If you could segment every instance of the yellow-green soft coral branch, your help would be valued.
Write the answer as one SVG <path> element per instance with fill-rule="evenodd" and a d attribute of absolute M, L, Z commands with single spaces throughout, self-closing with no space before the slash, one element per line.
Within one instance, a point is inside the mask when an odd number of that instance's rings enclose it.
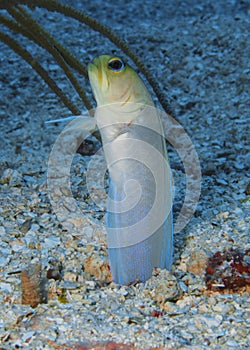
<path fill-rule="evenodd" d="M 24 8 L 20 6 L 16 6 L 26 17 L 30 19 L 37 28 L 44 36 L 49 41 L 53 44 L 53 45 L 58 51 L 67 63 L 70 66 L 75 70 L 87 78 L 88 78 L 88 74 L 87 67 L 78 60 L 67 48 L 62 45 L 52 36 L 32 18 L 28 12 L 24 10 Z"/>
<path fill-rule="evenodd" d="M 0 40 L 4 42 L 7 45 L 27 62 L 44 80 L 58 96 L 69 110 L 74 114 L 76 115 L 80 115 L 81 113 L 71 102 L 65 95 L 55 82 L 49 75 L 46 70 L 42 67 L 28 51 L 20 46 L 19 43 L 10 36 L 2 32 L 0 32 Z"/>
<path fill-rule="evenodd" d="M 107 27 L 102 24 L 89 16 L 69 6 L 61 4 L 54 0 L 11 0 L 13 1 L 0 0 L 0 8 L 6 8 L 12 5 L 17 4 L 22 4 L 30 6 L 32 9 L 35 6 L 64 14 L 64 15 L 75 19 L 87 25 L 94 30 L 99 32 L 106 37 L 117 46 L 126 54 L 132 59 L 139 69 L 145 76 L 152 87 L 159 101 L 166 112 L 173 115 L 173 112 L 169 104 L 166 100 L 157 83 L 147 69 L 144 64 L 137 55 L 133 53 L 124 40 L 122 40 Z"/>
<path fill-rule="evenodd" d="M 91 104 L 77 80 L 70 70 L 68 66 L 65 61 L 60 54 L 55 48 L 53 44 L 48 41 L 46 36 L 44 36 L 36 22 L 31 18 L 27 12 L 23 10 L 22 14 L 13 7 L 8 9 L 8 11 L 21 25 L 21 27 L 22 33 L 39 45 L 47 50 L 55 59 L 64 71 L 67 76 L 85 105 L 89 109 L 93 108 Z"/>

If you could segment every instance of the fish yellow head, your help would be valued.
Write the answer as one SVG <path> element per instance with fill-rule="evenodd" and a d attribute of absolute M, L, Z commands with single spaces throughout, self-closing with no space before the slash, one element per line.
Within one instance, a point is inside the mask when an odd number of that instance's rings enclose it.
<path fill-rule="evenodd" d="M 147 105 L 153 105 L 153 102 L 147 89 L 143 82 L 136 73 L 121 57 L 108 55 L 102 55 L 95 58 L 92 62 L 88 64 L 88 72 L 91 85 L 98 106 L 100 106 L 115 103 L 123 107 L 128 103 L 141 103 Z"/>

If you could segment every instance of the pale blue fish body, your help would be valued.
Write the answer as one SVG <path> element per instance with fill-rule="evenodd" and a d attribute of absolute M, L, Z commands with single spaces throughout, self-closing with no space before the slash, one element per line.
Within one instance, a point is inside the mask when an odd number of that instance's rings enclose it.
<path fill-rule="evenodd" d="M 114 281 L 121 284 L 126 284 L 138 281 L 145 281 L 151 276 L 153 268 L 157 267 L 170 269 L 172 264 L 173 241 L 171 174 L 168 163 L 164 137 L 160 119 L 149 94 L 144 84 L 131 67 L 123 65 L 123 60 L 104 55 L 95 59 L 93 64 L 89 64 L 89 75 L 91 84 L 98 106 L 95 113 L 96 122 L 101 134 L 106 162 L 110 177 L 109 196 L 107 207 L 107 235 L 108 251 L 111 271 Z"/>

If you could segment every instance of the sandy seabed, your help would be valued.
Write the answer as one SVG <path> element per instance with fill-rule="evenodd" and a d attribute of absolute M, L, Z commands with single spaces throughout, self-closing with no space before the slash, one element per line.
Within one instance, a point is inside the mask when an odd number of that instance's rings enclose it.
<path fill-rule="evenodd" d="M 44 124 L 48 120 L 69 116 L 69 112 L 49 88 L 24 61 L 0 42 L 0 202 L 0 342 L 3 349 L 144 349 L 249 349 L 249 334 L 249 208 L 250 202 L 249 157 L 249 29 L 249 1 L 134 1 L 127 4 L 123 1 L 74 1 L 66 2 L 83 11 L 110 27 L 115 33 L 126 40 L 128 44 L 143 61 L 160 85 L 162 93 L 170 100 L 177 119 L 189 135 L 198 154 L 202 173 L 202 189 L 196 212 L 187 226 L 175 235 L 175 254 L 171 273 L 157 270 L 149 281 L 129 286 L 120 286 L 110 282 L 104 229 L 105 213 L 88 194 L 85 175 L 91 156 L 101 144 L 93 137 L 88 140 L 86 155 L 76 154 L 71 169 L 71 186 L 73 195 L 83 214 L 82 218 L 72 211 L 70 224 L 66 227 L 53 211 L 46 182 L 49 156 L 55 141 L 65 124 Z M 41 24 L 86 64 L 96 56 L 105 53 L 122 55 L 119 49 L 98 33 L 71 19 L 43 10 L 35 10 L 34 15 Z M 22 304 L 21 271 L 25 271 L 30 265 L 35 281 L 46 275 L 47 302 L 33 308 Z M 60 87 L 80 109 L 85 109 L 61 70 L 49 55 L 33 44 L 17 36 L 58 83 Z M 169 145 L 168 150 L 175 186 L 174 212 L 177 217 L 182 205 L 185 192 L 185 174 L 177 152 Z M 232 278 L 235 271 L 233 251 L 239 252 L 245 285 L 241 288 L 237 288 L 237 278 L 225 287 L 225 278 L 215 268 Z M 81 84 L 91 99 L 90 83 L 80 76 Z M 216 251 L 218 265 L 207 271 L 207 267 Z M 208 285 L 208 271 L 216 276 L 211 276 Z M 77 235 L 80 226 L 83 234 Z M 35 269 L 41 263 L 41 271 Z"/>

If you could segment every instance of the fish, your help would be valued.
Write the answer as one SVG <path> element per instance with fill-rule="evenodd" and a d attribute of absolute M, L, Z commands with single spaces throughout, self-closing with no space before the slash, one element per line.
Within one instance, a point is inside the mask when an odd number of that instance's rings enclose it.
<path fill-rule="evenodd" d="M 150 278 L 155 267 L 171 269 L 173 257 L 173 228 L 171 170 L 169 165 L 163 129 L 159 114 L 154 104 L 152 97 L 143 81 L 132 67 L 119 56 L 101 55 L 88 64 L 88 72 L 90 83 L 97 105 L 94 118 L 101 135 L 103 149 L 109 175 L 109 189 L 107 205 L 106 224 L 108 254 L 111 272 L 114 282 L 121 284 L 131 284 L 137 281 L 144 282 Z"/>
<path fill-rule="evenodd" d="M 119 284 L 131 284 L 139 281 L 144 282 L 150 278 L 155 267 L 171 269 L 173 257 L 173 239 L 172 190 L 171 170 L 169 165 L 164 134 L 159 112 L 155 107 L 153 100 L 145 84 L 133 68 L 120 57 L 109 55 L 101 55 L 88 64 L 89 79 L 97 105 L 93 115 L 93 111 L 85 111 L 80 115 L 50 121 L 46 123 L 74 120 L 66 127 L 65 132 L 74 135 L 76 130 L 81 133 L 83 139 L 91 132 L 99 130 L 101 137 L 106 164 L 109 174 L 109 188 L 106 212 L 106 226 L 108 253 L 110 268 L 113 280 Z"/>

